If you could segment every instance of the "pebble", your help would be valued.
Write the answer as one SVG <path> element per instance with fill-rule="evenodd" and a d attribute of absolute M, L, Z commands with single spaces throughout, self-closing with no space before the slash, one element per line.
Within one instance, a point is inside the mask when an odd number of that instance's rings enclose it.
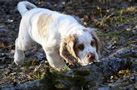
<path fill-rule="evenodd" d="M 19 82 L 19 79 L 14 79 L 14 82 Z"/>
<path fill-rule="evenodd" d="M 110 87 L 108 86 L 103 86 L 105 87 L 101 87 L 96 90 L 110 90 Z"/>
<path fill-rule="evenodd" d="M 41 53 L 37 52 L 34 56 L 35 56 L 39 59 L 37 60 L 41 60 L 45 57 L 45 53 Z"/>
<path fill-rule="evenodd" d="M 14 72 L 9 74 L 11 75 L 14 76 L 12 75 L 17 75 L 17 72 Z"/>
<path fill-rule="evenodd" d="M 137 51 L 133 51 L 133 57 L 137 57 Z"/>
<path fill-rule="evenodd" d="M 0 25 L 0 29 L 4 28 L 5 26 L 4 25 Z"/>
<path fill-rule="evenodd" d="M 137 67 L 135 67 L 132 69 L 132 73 L 133 72 L 137 73 Z"/>

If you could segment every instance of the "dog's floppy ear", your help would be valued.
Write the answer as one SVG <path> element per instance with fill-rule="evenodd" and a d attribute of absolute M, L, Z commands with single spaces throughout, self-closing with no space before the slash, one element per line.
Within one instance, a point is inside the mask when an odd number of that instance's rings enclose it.
<path fill-rule="evenodd" d="M 75 34 L 70 34 L 70 35 L 62 39 L 60 47 L 60 55 L 65 59 L 67 63 L 76 64 L 78 61 L 78 57 L 76 56 L 75 47 L 76 42 L 77 44 L 77 39 Z"/>
<path fill-rule="evenodd" d="M 98 54 L 99 55 L 100 55 L 100 51 L 101 43 L 98 37 L 97 38 L 96 30 L 98 29 L 94 28 L 88 28 L 88 30 L 92 36 L 95 41 L 96 47 L 96 51 Z"/>

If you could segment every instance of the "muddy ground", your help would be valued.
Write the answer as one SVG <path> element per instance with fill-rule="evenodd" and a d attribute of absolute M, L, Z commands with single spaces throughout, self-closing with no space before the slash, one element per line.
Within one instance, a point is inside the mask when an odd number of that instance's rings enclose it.
<path fill-rule="evenodd" d="M 121 48 L 129 48 L 135 51 L 137 51 L 137 1 L 135 0 L 27 0 L 33 3 L 39 7 L 46 8 L 53 10 L 58 11 L 62 13 L 71 15 L 75 17 L 80 23 L 87 27 L 93 27 L 98 28 L 98 29 L 97 33 L 100 39 L 102 44 L 101 51 L 101 60 L 104 58 L 111 57 L 119 50 L 121 50 Z M 25 65 L 21 66 L 18 66 L 13 63 L 13 59 L 15 44 L 14 42 L 18 35 L 18 30 L 21 17 L 19 13 L 16 8 L 17 4 L 17 3 L 22 0 L 0 0 L 0 86 L 11 85 L 15 85 L 35 80 L 40 79 L 44 76 L 45 72 L 45 68 L 49 66 L 46 60 L 46 57 L 43 51 L 39 45 L 34 45 L 32 50 L 25 52 L 26 57 L 25 60 Z M 124 90 L 130 89 L 131 86 L 133 89 L 137 89 L 137 55 L 133 56 L 135 57 L 131 57 L 128 59 L 134 61 L 135 67 L 131 70 L 126 70 L 118 72 L 118 73 L 117 77 L 116 75 L 112 76 L 109 80 L 105 81 L 103 85 L 99 85 L 98 88 L 100 90 L 106 90 L 111 89 L 107 87 L 111 84 L 122 87 L 123 89 Z M 124 53 L 123 53 L 119 55 L 123 55 L 126 57 L 130 57 Z"/>

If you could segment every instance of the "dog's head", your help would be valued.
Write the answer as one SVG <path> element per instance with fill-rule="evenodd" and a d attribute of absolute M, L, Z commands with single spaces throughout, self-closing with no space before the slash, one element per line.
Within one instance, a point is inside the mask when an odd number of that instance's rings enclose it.
<path fill-rule="evenodd" d="M 86 28 L 88 29 L 80 30 L 79 31 L 79 32 L 68 34 L 70 35 L 66 37 L 61 41 L 60 54 L 66 61 L 72 64 L 80 63 L 81 65 L 85 65 L 90 64 L 94 62 L 99 62 L 98 57 L 99 59 L 100 49 L 100 41 L 97 36 L 94 28 Z"/>

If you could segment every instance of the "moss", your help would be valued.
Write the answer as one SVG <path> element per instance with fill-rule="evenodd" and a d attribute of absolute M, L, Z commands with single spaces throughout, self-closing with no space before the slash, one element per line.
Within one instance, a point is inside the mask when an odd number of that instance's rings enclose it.
<path fill-rule="evenodd" d="M 90 74 L 89 71 L 83 70 L 76 70 L 74 74 L 74 75 L 78 75 L 85 76 Z"/>
<path fill-rule="evenodd" d="M 74 83 L 75 86 L 79 86 L 87 84 L 85 82 L 85 76 L 89 75 L 90 74 L 89 71 L 84 70 L 80 70 L 78 69 L 74 71 L 74 76 L 70 77 L 69 76 L 70 81 Z"/>
<path fill-rule="evenodd" d="M 81 85 L 85 85 L 86 84 L 85 81 L 85 77 L 83 76 L 89 75 L 89 72 L 87 71 L 82 70 L 84 71 L 77 70 L 73 72 L 75 72 L 74 75 L 75 76 L 64 75 L 64 73 L 54 72 L 54 71 L 51 73 L 48 68 L 46 71 L 45 77 L 42 81 L 41 79 L 41 82 L 44 86 L 45 81 L 47 83 L 48 81 L 48 88 L 47 85 L 45 87 L 49 89 L 50 89 L 50 87 L 54 88 L 55 89 L 63 89 L 67 87 L 68 88 L 72 85 L 76 86 L 81 87 Z"/>
<path fill-rule="evenodd" d="M 55 85 L 56 88 L 61 89 L 65 87 L 64 84 L 59 84 Z"/>
<path fill-rule="evenodd" d="M 80 86 L 85 84 L 85 77 L 83 76 L 77 75 L 73 75 L 75 76 L 71 78 L 71 80 L 74 84 L 76 86 Z"/>
<path fill-rule="evenodd" d="M 57 77 L 56 74 L 54 74 L 50 73 L 49 68 L 46 68 L 46 72 L 44 73 L 46 73 L 44 78 L 40 81 L 41 85 L 45 88 L 43 89 L 52 90 L 56 90 L 56 87 L 54 85 L 56 84 L 54 83 Z M 45 84 L 46 82 L 46 86 Z M 48 83 L 47 84 L 47 82 L 48 82 Z"/>
<path fill-rule="evenodd" d="M 136 90 L 137 88 L 137 81 L 134 86 L 135 86 Z"/>

